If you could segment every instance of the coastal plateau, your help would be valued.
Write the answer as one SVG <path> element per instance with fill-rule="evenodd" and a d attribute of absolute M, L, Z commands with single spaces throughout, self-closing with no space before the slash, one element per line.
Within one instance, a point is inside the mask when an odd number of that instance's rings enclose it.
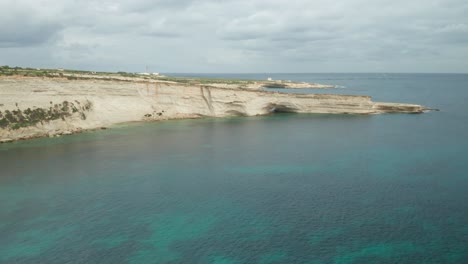
<path fill-rule="evenodd" d="M 37 137 L 54 136 L 76 133 L 85 130 L 104 128 L 119 123 L 138 121 L 161 120 L 187 118 L 265 115 L 279 112 L 298 113 L 361 114 L 400 113 L 420 113 L 429 109 L 420 105 L 373 102 L 369 96 L 332 95 L 318 94 L 290 94 L 264 91 L 258 88 L 266 85 L 262 83 L 251 83 L 239 85 L 220 82 L 208 84 L 198 83 L 185 83 L 163 80 L 149 80 L 140 78 L 110 79 L 80 77 L 71 79 L 63 76 L 46 77 L 0 76 L 0 142 L 6 142 Z M 298 87 L 308 86 L 304 84 L 294 84 Z M 319 86 L 315 88 L 328 88 Z"/>

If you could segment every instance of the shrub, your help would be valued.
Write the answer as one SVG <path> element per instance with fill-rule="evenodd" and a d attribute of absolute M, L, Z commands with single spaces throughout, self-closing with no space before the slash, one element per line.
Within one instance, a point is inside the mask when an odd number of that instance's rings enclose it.
<path fill-rule="evenodd" d="M 92 103 L 90 101 L 86 101 L 79 109 L 72 103 L 64 100 L 61 104 L 53 104 L 53 102 L 49 102 L 51 106 L 47 109 L 48 108 L 33 108 L 35 109 L 28 108 L 23 111 L 21 109 L 7 110 L 3 112 L 0 111 L 0 127 L 5 128 L 9 127 L 12 129 L 17 129 L 21 127 L 25 127 L 34 125 L 40 122 L 60 119 L 65 120 L 66 117 L 70 116 L 74 113 L 78 113 L 79 117 L 84 120 L 86 119 L 85 111 L 89 111 L 92 107 Z M 79 101 L 76 101 L 77 104 L 80 104 Z"/>

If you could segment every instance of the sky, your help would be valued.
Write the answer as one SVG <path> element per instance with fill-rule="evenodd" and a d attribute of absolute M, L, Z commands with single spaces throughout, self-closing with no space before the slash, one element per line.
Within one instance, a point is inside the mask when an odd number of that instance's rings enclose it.
<path fill-rule="evenodd" d="M 0 0 L 0 65 L 49 68 L 60 68 L 105 71 L 145 72 L 147 67 L 149 72 L 214 73 L 365 72 L 415 72 L 468 73 L 468 0 L 243 0 L 4 0 Z"/>

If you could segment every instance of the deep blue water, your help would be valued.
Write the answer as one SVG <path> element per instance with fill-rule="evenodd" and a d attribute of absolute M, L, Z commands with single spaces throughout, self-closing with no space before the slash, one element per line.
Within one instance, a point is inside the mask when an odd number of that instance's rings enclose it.
<path fill-rule="evenodd" d="M 418 115 L 392 114 L 370 116 L 354 115 L 304 115 L 284 114 L 265 117 L 187 120 L 117 126 L 112 129 L 52 139 L 42 139 L 0 145 L 0 263 L 321 263 L 468 263 L 468 75 L 430 74 L 266 74 L 262 75 L 208 75 L 204 76 L 263 79 L 268 78 L 335 84 L 345 87 L 333 90 L 294 90 L 288 92 L 313 92 L 372 95 L 376 101 L 417 103 L 442 110 Z"/>

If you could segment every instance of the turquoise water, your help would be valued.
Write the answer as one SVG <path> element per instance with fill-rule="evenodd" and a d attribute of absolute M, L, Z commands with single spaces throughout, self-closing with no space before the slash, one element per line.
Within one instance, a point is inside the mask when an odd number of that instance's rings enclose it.
<path fill-rule="evenodd" d="M 118 126 L 113 129 L 52 139 L 42 139 L 0 145 L 0 263 L 338 263 L 468 263 L 468 105 L 468 75 L 295 74 L 270 76 L 275 78 L 338 84 L 346 88 L 326 92 L 373 95 L 375 100 L 418 103 L 443 110 L 419 115 L 395 114 L 372 116 L 346 115 L 304 115 L 284 114 L 264 117 L 188 120 Z M 244 78 L 259 78 L 263 75 L 240 75 Z"/>

